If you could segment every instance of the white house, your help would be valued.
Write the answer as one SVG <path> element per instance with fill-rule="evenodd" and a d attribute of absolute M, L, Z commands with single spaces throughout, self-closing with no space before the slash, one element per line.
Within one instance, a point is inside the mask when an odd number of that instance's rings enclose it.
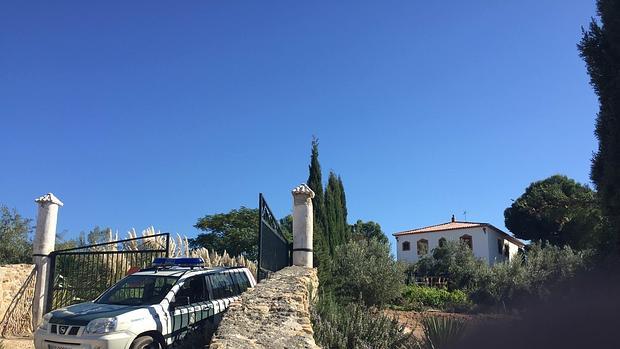
<path fill-rule="evenodd" d="M 446 223 L 394 233 L 397 244 L 397 260 L 413 263 L 423 256 L 430 253 L 433 249 L 450 240 L 461 240 L 472 248 L 474 255 L 492 264 L 510 259 L 514 256 L 524 247 L 524 243 L 490 224 L 486 223 L 467 222 L 457 221 L 453 215 L 451 221 Z"/>

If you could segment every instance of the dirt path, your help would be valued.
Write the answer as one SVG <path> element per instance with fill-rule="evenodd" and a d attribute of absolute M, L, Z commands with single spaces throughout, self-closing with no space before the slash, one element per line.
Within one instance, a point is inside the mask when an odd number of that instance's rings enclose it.
<path fill-rule="evenodd" d="M 448 313 L 435 311 L 423 312 L 408 311 L 388 310 L 384 310 L 385 314 L 389 316 L 394 317 L 403 325 L 405 326 L 408 331 L 413 331 L 414 336 L 418 338 L 423 338 L 423 331 L 421 323 L 421 319 L 425 316 L 433 316 L 454 318 L 461 319 L 467 322 L 470 329 L 476 326 L 484 325 L 486 323 L 512 319 L 513 317 L 501 314 L 470 314 Z"/>
<path fill-rule="evenodd" d="M 34 345 L 33 340 L 32 338 L 12 338 L 10 339 L 0 339 L 0 341 L 4 346 L 5 349 L 34 349 Z"/>

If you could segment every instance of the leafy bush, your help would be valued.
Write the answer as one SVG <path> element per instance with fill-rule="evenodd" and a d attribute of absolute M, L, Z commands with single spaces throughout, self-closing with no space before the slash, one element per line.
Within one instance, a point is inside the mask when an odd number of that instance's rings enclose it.
<path fill-rule="evenodd" d="M 395 261 L 390 254 L 389 246 L 373 239 L 369 240 L 352 241 L 336 248 L 330 267 L 331 277 L 331 285 L 322 285 L 332 291 L 340 303 L 359 301 L 368 306 L 381 306 L 389 303 L 400 296 L 401 287 L 403 282 L 402 278 L 404 267 Z"/>
<path fill-rule="evenodd" d="M 335 302 L 332 297 L 323 296 L 312 309 L 312 318 L 314 334 L 314 338 L 321 347 L 332 349 L 367 348 L 395 348 L 400 349 L 419 348 L 419 343 L 411 333 L 405 333 L 404 328 L 398 321 L 360 304 L 352 303 L 343 306 Z"/>
<path fill-rule="evenodd" d="M 484 261 L 474 256 L 470 248 L 460 241 L 448 241 L 443 246 L 433 249 L 432 254 L 424 257 L 417 263 L 413 266 L 412 271 L 418 275 L 433 276 L 440 276 L 448 278 L 448 285 L 449 289 L 455 289 L 468 290 L 476 286 L 488 268 L 488 264 Z"/>
<path fill-rule="evenodd" d="M 472 304 L 466 293 L 460 290 L 456 290 L 450 291 L 446 289 L 423 286 L 410 285 L 405 287 L 402 295 L 406 304 L 417 305 L 424 307 L 430 307 L 447 311 L 466 311 L 472 308 Z"/>
<path fill-rule="evenodd" d="M 422 319 L 422 324 L 425 336 L 425 349 L 438 349 L 446 347 L 453 344 L 461 338 L 465 330 L 466 325 L 463 320 L 446 317 L 440 317 L 428 316 Z"/>
<path fill-rule="evenodd" d="M 448 242 L 445 246 L 434 249 L 432 256 L 423 258 L 411 268 L 419 275 L 440 276 L 449 278 L 448 286 L 450 290 L 461 289 L 477 304 L 512 308 L 527 300 L 543 300 L 550 295 L 551 289 L 561 282 L 573 277 L 580 271 L 587 269 L 591 255 L 589 252 L 577 252 L 568 247 L 560 247 L 549 245 L 534 244 L 529 246 L 526 253 L 518 255 L 509 262 L 498 263 L 491 267 L 485 262 L 476 258 L 468 247 L 460 243 Z"/>

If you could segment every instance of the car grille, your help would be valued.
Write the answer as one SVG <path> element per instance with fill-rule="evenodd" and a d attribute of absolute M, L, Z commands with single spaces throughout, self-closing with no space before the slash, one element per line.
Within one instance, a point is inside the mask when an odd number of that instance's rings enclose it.
<path fill-rule="evenodd" d="M 52 323 L 50 331 L 52 334 L 56 334 L 74 336 L 78 335 L 78 334 L 80 330 L 80 326 L 61 325 L 53 324 Z"/>

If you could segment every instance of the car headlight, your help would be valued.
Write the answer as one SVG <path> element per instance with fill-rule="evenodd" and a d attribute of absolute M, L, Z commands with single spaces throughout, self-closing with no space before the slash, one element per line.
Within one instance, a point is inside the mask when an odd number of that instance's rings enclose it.
<path fill-rule="evenodd" d="M 48 313 L 43 316 L 42 321 L 39 325 L 39 329 L 47 331 L 49 326 L 49 322 L 52 317 L 52 313 Z"/>
<path fill-rule="evenodd" d="M 107 333 L 115 331 L 118 323 L 117 318 L 101 318 L 99 319 L 95 319 L 89 322 L 86 328 L 86 332 L 90 334 L 100 334 Z"/>

